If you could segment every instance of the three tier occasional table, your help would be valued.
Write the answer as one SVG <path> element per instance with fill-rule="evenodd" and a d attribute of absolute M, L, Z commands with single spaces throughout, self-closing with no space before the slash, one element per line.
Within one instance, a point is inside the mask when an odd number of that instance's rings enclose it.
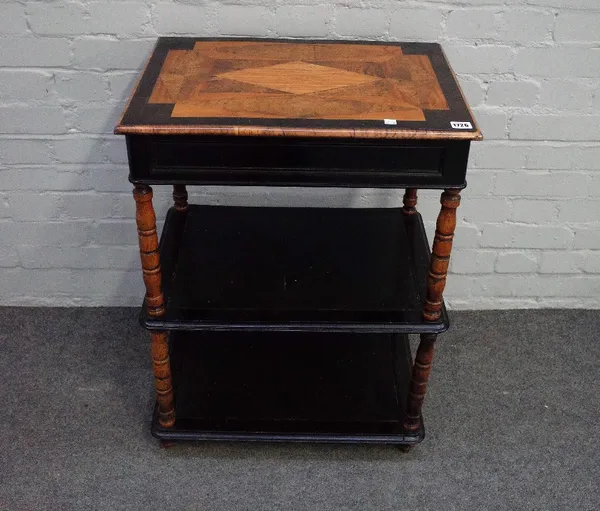
<path fill-rule="evenodd" d="M 470 142 L 482 138 L 439 44 L 227 39 L 160 38 L 115 132 L 126 136 L 146 294 L 141 314 L 142 325 L 151 332 L 153 366 L 157 400 L 151 431 L 160 440 L 239 440 L 386 443 L 410 446 L 425 438 L 421 414 L 437 336 L 449 327 L 443 297 L 461 190 L 464 186 Z M 187 185 L 399 188 L 405 190 L 403 207 L 362 209 L 204 206 L 188 204 Z M 422 220 L 416 209 L 418 188 L 443 189 L 433 247 L 430 251 Z M 152 197 L 153 185 L 173 185 L 174 206 L 168 211 L 159 243 Z M 420 343 L 413 363 L 407 335 L 420 334 Z"/>

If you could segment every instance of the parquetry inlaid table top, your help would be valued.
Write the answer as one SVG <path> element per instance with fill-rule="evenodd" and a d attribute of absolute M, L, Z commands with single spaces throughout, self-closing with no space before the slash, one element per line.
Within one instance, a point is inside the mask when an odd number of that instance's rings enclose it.
<path fill-rule="evenodd" d="M 427 43 L 357 43 L 322 41 L 240 40 L 181 38 L 160 38 L 126 110 L 115 131 L 126 134 L 207 134 L 379 138 L 434 138 L 475 140 L 482 138 L 440 46 Z"/>

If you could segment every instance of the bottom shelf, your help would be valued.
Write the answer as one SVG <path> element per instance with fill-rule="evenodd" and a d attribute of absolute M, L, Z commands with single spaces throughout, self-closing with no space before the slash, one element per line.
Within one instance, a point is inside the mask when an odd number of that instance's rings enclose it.
<path fill-rule="evenodd" d="M 151 433 L 161 440 L 216 440 L 416 444 L 424 438 L 424 428 L 408 434 L 403 431 L 404 411 L 412 363 L 407 335 L 327 333 L 230 333 L 172 332 L 171 337 L 171 362 L 176 404 L 176 425 L 166 429 L 159 425 L 155 409 Z"/>

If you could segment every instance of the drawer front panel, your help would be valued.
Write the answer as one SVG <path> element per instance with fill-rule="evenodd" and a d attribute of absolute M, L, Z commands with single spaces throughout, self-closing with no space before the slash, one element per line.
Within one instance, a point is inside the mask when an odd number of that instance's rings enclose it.
<path fill-rule="evenodd" d="M 132 182 L 186 182 L 192 184 L 234 184 L 324 186 L 400 186 L 418 182 L 441 185 L 450 178 L 448 164 L 452 162 L 452 148 L 442 142 L 405 142 L 391 141 L 371 142 L 334 140 L 327 142 L 320 141 L 259 138 L 136 136 L 128 139 Z M 463 173 L 453 185 L 463 185 L 466 160 L 465 156 Z"/>

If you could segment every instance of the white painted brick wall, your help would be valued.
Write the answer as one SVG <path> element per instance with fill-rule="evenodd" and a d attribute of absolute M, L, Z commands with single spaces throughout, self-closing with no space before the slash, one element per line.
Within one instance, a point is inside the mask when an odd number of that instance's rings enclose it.
<path fill-rule="evenodd" d="M 303 37 L 354 39 L 439 41 L 443 44 L 487 139 L 472 146 L 468 184 L 458 216 L 455 250 L 446 296 L 453 308 L 566 307 L 600 307 L 600 3 L 596 0 L 276 0 L 2 0 L 0 8 L 0 303 L 54 305 L 139 305 L 142 289 L 124 142 L 111 130 L 158 35 Z M 399 206 L 402 192 L 379 190 L 232 188 L 192 189 L 193 201 L 206 204 L 372 206 Z M 431 234 L 439 205 L 437 192 L 421 192 L 419 205 Z M 170 190 L 156 189 L 158 217 L 170 206 Z"/>

